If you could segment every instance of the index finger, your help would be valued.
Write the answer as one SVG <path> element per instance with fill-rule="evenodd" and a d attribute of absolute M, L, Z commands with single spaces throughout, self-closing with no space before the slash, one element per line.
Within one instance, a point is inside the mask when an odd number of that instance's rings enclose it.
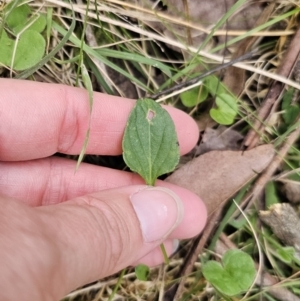
<path fill-rule="evenodd" d="M 86 90 L 57 84 L 50 84 L 7 79 L 0 79 L 0 115 L 1 119 L 0 134 L 0 160 L 9 161 L 27 160 L 49 156 L 57 152 L 68 154 L 79 154 L 83 145 L 90 117 L 88 94 Z M 129 114 L 135 103 L 134 100 L 107 95 L 95 91 L 93 109 L 91 117 L 91 125 L 89 141 L 86 151 L 87 154 L 112 155 L 122 154 L 122 140 L 123 134 Z M 181 154 L 188 153 L 196 143 L 198 138 L 198 128 L 193 119 L 183 112 L 171 107 L 166 107 L 174 121 L 179 141 Z"/>

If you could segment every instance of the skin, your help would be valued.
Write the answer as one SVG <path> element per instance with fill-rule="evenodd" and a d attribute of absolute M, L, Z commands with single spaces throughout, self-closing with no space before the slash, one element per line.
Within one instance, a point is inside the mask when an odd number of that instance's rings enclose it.
<path fill-rule="evenodd" d="M 147 188 L 140 177 L 132 173 L 108 169 L 83 163 L 74 175 L 75 161 L 51 156 L 57 152 L 68 154 L 78 154 L 82 147 L 89 120 L 89 110 L 86 90 L 59 85 L 5 79 L 0 79 L 0 194 L 0 300 L 17 300 L 21 295 L 23 300 L 58 300 L 71 291 L 80 286 L 112 274 L 128 266 L 143 263 L 153 266 L 164 262 L 158 245 L 163 242 L 169 255 L 173 250 L 175 240 L 193 237 L 202 231 L 206 221 L 206 210 L 202 201 L 194 194 L 180 187 L 160 181 L 155 184 L 160 188 L 153 191 Z M 134 104 L 133 100 L 109 96 L 95 92 L 90 137 L 86 153 L 102 155 L 118 155 L 122 153 L 121 142 L 127 119 Z M 182 155 L 191 150 L 198 140 L 198 129 L 193 119 L 181 111 L 168 107 L 167 109 L 174 121 Z M 157 225 L 150 227 L 150 236 L 145 235 L 143 223 L 147 222 L 147 216 L 142 222 L 133 201 L 138 196 L 139 200 L 151 197 L 155 201 L 146 204 L 145 211 L 156 203 L 163 204 L 166 216 L 154 211 L 149 210 L 149 219 L 155 219 Z"/>

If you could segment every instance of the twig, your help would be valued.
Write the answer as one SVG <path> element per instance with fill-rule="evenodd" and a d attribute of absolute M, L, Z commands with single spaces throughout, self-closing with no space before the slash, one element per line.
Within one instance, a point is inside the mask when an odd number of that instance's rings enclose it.
<path fill-rule="evenodd" d="M 293 73 L 295 81 L 298 82 L 300 82 L 300 62 L 299 57 L 295 65 Z M 297 89 L 296 89 L 293 94 L 292 100 L 291 102 L 291 106 L 296 104 L 298 101 L 300 91 Z"/>
<path fill-rule="evenodd" d="M 208 76 L 226 68 L 226 67 L 231 66 L 237 63 L 238 62 L 248 59 L 252 57 L 255 51 L 251 51 L 234 59 L 218 66 L 205 72 L 194 78 L 186 81 L 182 83 L 178 84 L 173 87 L 169 88 L 157 93 L 153 94 L 147 97 L 154 100 L 158 99 L 160 97 L 173 92 L 179 90 L 183 88 L 188 87 L 197 83 L 202 79 L 203 79 Z"/>
<path fill-rule="evenodd" d="M 242 92 L 244 88 L 246 79 L 246 69 L 237 68 L 233 66 L 229 66 L 231 67 L 227 68 L 224 77 L 223 82 L 225 85 L 232 93 L 238 97 Z M 259 38 L 254 36 L 250 36 L 241 41 L 235 53 L 233 55 L 232 59 L 244 54 L 249 51 L 249 50 L 254 44 L 257 40 Z M 268 4 L 257 20 L 254 26 L 255 27 L 259 26 L 265 23 L 269 20 L 270 16 L 274 9 L 276 4 L 275 2 Z"/>
<path fill-rule="evenodd" d="M 283 82 L 274 81 L 271 86 L 266 96 L 261 108 L 258 113 L 257 119 L 254 123 L 253 127 L 248 133 L 244 141 L 244 146 L 250 149 L 254 147 L 257 143 L 259 135 L 261 135 L 263 131 L 264 127 L 263 121 L 267 119 L 275 102 L 280 96 L 284 88 Z M 277 71 L 278 75 L 288 78 L 292 72 L 297 60 L 300 50 L 300 27 L 299 27 L 290 45 L 285 57 L 282 61 L 280 66 Z"/>
<path fill-rule="evenodd" d="M 258 178 L 251 191 L 249 192 L 241 203 L 240 207 L 250 206 L 260 194 L 267 183 L 273 175 L 281 163 L 284 158 L 287 154 L 289 150 L 299 137 L 300 133 L 300 114 L 295 122 L 296 128 L 290 135 L 270 164 L 263 172 Z"/>

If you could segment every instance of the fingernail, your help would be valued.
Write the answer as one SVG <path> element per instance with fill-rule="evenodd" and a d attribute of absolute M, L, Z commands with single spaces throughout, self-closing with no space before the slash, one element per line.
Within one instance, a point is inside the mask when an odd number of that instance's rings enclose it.
<path fill-rule="evenodd" d="M 144 240 L 147 243 L 165 239 L 180 223 L 183 217 L 183 204 L 179 197 L 172 191 L 168 189 L 160 187 L 151 187 L 138 191 L 130 197 L 133 206 L 139 221 Z"/>

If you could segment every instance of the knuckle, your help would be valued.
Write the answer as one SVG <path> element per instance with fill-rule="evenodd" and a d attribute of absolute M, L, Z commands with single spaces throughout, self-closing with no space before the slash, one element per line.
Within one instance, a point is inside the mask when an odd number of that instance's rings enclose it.
<path fill-rule="evenodd" d="M 90 232 L 91 230 L 95 237 L 95 248 L 99 248 L 99 244 L 105 244 L 105 248 L 102 247 L 103 251 L 101 260 L 106 265 L 104 269 L 110 270 L 114 270 L 117 265 L 124 260 L 124 256 L 128 249 L 131 239 L 131 232 L 129 229 L 126 219 L 126 215 L 119 211 L 120 207 L 114 206 L 115 202 L 107 202 L 99 200 L 92 196 L 84 196 L 81 200 L 84 204 L 81 205 L 86 208 L 87 217 L 91 226 Z"/>

